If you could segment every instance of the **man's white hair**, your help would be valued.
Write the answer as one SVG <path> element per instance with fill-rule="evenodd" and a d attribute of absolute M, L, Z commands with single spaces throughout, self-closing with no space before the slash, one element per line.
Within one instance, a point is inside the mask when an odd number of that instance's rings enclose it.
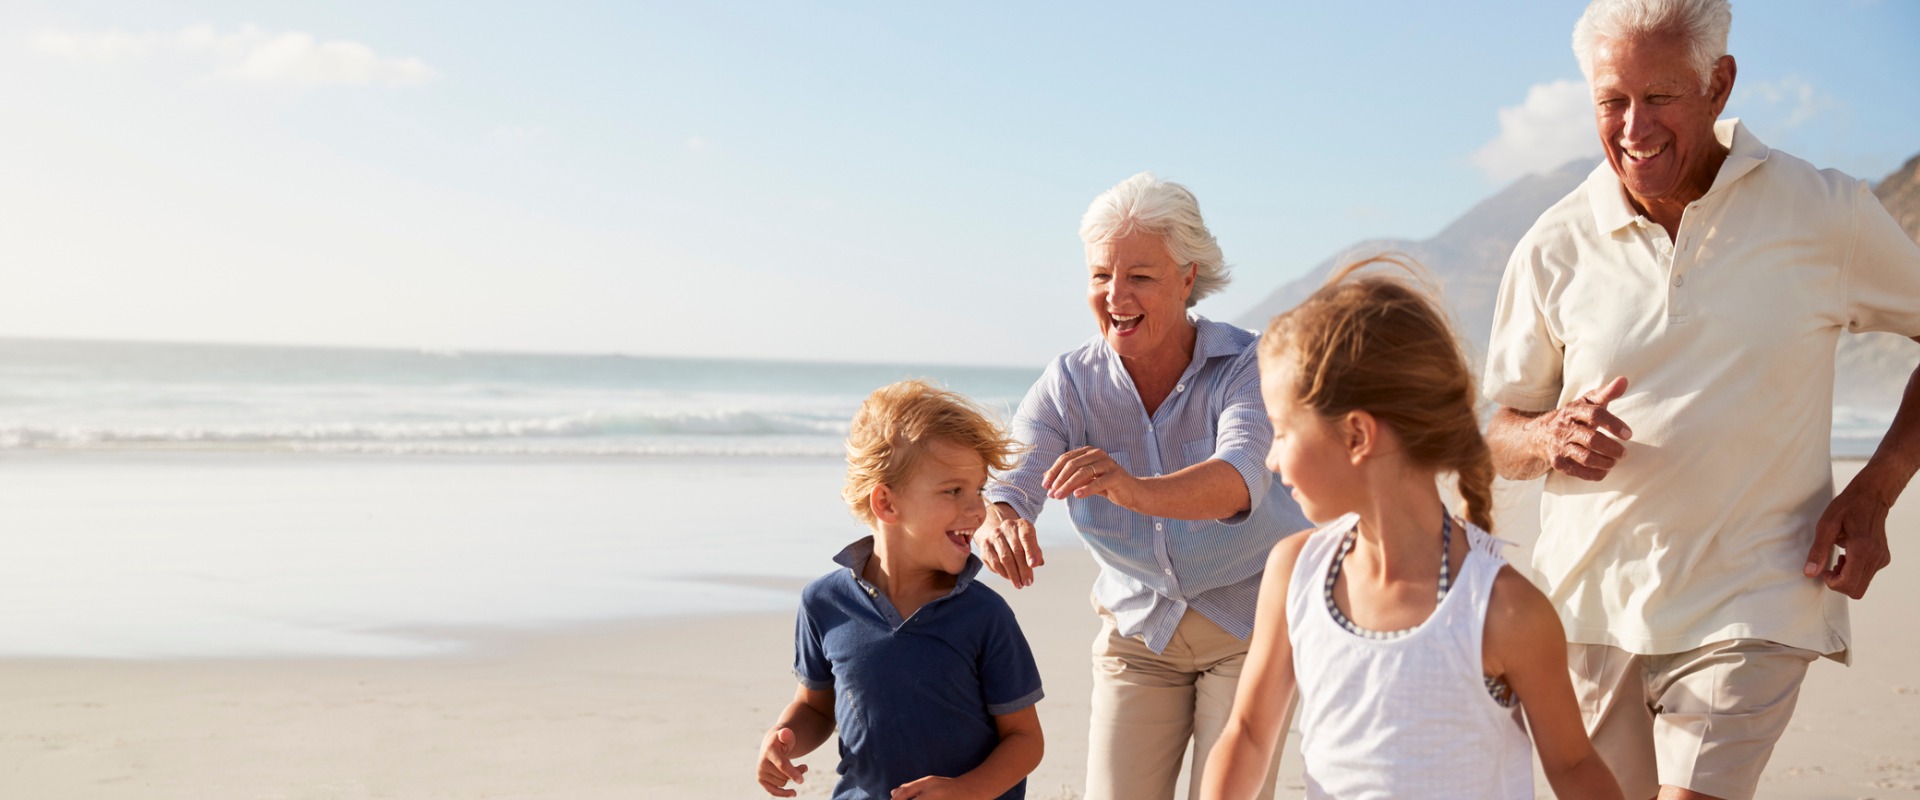
<path fill-rule="evenodd" d="M 1196 198 L 1190 190 L 1180 184 L 1160 180 L 1150 172 L 1142 172 L 1129 178 L 1096 197 L 1082 218 L 1080 236 L 1088 247 L 1103 243 L 1140 231 L 1160 237 L 1177 264 L 1195 267 L 1195 282 L 1186 303 L 1188 307 L 1225 287 L 1231 279 L 1220 246 L 1203 221 Z"/>
<path fill-rule="evenodd" d="M 1594 50 L 1600 40 L 1625 40 L 1644 36 L 1677 35 L 1683 38 L 1688 49 L 1688 60 L 1700 77 L 1702 91 L 1706 91 L 1715 63 L 1726 54 L 1732 16 L 1729 0 L 1593 0 L 1575 26 L 1572 42 L 1582 73 L 1592 82 Z"/>

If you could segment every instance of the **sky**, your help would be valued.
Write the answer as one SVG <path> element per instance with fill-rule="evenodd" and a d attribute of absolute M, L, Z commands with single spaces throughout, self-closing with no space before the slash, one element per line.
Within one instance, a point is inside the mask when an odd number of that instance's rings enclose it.
<path fill-rule="evenodd" d="M 1154 4 L 1136 3 L 252 3 L 181 0 L 0 4 L 0 335 L 884 362 L 1037 365 L 1093 334 L 1077 220 L 1097 193 L 1143 169 L 1192 187 L 1234 270 L 1234 283 L 1196 311 L 1229 320 L 1316 264 L 1367 237 L 1425 238 L 1515 177 L 1598 153 L 1584 83 L 1568 42 L 1583 2 Z M 1920 152 L 1920 1 L 1739 2 L 1729 46 L 1740 68 L 1730 109 L 1770 146 L 1872 180 Z"/>

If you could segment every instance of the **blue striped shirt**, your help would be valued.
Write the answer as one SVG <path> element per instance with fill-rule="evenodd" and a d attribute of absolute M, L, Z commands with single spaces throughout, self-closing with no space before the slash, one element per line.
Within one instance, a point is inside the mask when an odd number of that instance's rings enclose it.
<path fill-rule="evenodd" d="M 1104 450 L 1121 466 L 1138 477 L 1164 476 L 1213 458 L 1233 466 L 1246 482 L 1251 508 L 1229 519 L 1192 521 L 1152 517 L 1126 510 L 1099 496 L 1066 500 L 1073 524 L 1102 567 L 1094 588 L 1096 599 L 1114 615 L 1121 635 L 1140 636 L 1151 650 L 1162 653 L 1189 606 L 1242 640 L 1251 634 L 1260 578 L 1269 549 L 1279 539 L 1310 526 L 1285 488 L 1263 464 L 1273 435 L 1259 392 L 1255 333 L 1193 315 L 1197 335 L 1193 357 L 1173 391 L 1150 418 L 1119 357 L 1101 336 L 1054 360 L 1025 397 L 1013 420 L 1014 437 L 1033 448 L 1020 465 L 986 490 L 988 501 L 1009 503 L 1022 518 L 1035 523 L 1047 498 L 1041 483 L 1045 471 L 1067 450 L 1090 445 Z"/>

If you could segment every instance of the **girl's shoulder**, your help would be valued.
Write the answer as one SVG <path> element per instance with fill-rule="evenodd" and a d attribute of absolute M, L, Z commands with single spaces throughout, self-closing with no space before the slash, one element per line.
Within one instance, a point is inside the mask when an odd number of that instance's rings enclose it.
<path fill-rule="evenodd" d="M 1494 563 L 1489 566 L 1495 571 L 1487 598 L 1484 625 L 1489 644 L 1499 650 L 1506 650 L 1503 645 L 1545 636 L 1565 637 L 1559 614 L 1546 594 L 1520 570 L 1493 553 Z M 1498 547 L 1511 543 L 1489 537 Z"/>

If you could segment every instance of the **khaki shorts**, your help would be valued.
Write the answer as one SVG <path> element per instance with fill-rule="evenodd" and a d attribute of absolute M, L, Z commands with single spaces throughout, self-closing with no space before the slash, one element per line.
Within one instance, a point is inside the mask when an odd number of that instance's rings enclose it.
<path fill-rule="evenodd" d="M 1652 798 L 1663 784 L 1730 800 L 1751 799 L 1776 742 L 1788 725 L 1809 663 L 1819 656 L 1811 651 L 1757 639 L 1740 639 L 1713 643 L 1684 653 L 1644 656 L 1606 645 L 1569 644 L 1569 666 L 1576 695 L 1592 741 L 1629 799 Z"/>

